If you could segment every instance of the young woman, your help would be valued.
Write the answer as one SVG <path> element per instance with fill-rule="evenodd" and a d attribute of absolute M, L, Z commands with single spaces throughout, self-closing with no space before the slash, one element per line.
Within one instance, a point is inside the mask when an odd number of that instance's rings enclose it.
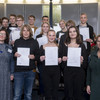
<path fill-rule="evenodd" d="M 83 93 L 85 74 L 85 70 L 84 70 L 86 67 L 87 62 L 86 51 L 84 44 L 83 45 L 80 37 L 80 35 L 77 28 L 74 26 L 70 26 L 72 27 L 69 27 L 67 36 L 65 42 L 62 46 L 62 49 L 59 49 L 63 51 L 60 51 L 60 56 L 62 56 L 62 59 L 63 63 L 62 63 L 64 67 L 64 84 L 65 94 L 66 100 L 83 100 Z M 72 67 L 74 66 L 68 66 L 67 63 L 68 58 L 69 60 L 68 55 L 68 49 L 69 47 L 74 48 L 81 48 L 81 54 L 80 61 L 81 63 L 80 67 L 76 66 Z"/>
<path fill-rule="evenodd" d="M 5 29 L 1 29 L 0 32 L 0 100 L 11 100 L 11 87 L 10 80 L 13 80 L 13 74 L 14 64 L 13 59 L 12 48 L 7 44 L 8 42 L 8 35 Z"/>
<path fill-rule="evenodd" d="M 33 72 L 33 69 L 35 69 L 35 63 L 34 65 L 35 60 L 38 60 L 39 58 L 39 49 L 38 42 L 32 38 L 32 31 L 30 26 L 28 25 L 24 25 L 21 30 L 21 34 L 20 32 L 21 38 L 16 40 L 14 44 L 14 49 L 15 65 L 14 80 L 14 100 L 21 100 L 21 96 L 23 91 L 23 85 L 24 87 L 24 99 L 27 100 L 31 100 L 32 88 L 35 76 L 35 72 Z M 24 49 L 28 49 L 28 51 L 26 51 L 26 53 L 29 52 L 29 56 L 28 54 L 25 59 L 29 59 L 29 64 L 26 65 L 22 64 L 23 65 L 19 64 L 18 65 L 17 59 L 24 55 L 18 51 L 19 47 L 21 49 L 23 49 L 23 53 L 25 52 Z M 23 63 L 23 61 L 19 62 L 22 63 Z"/>
<path fill-rule="evenodd" d="M 56 35 L 54 30 L 50 30 L 47 35 L 48 39 L 48 43 L 42 46 L 41 45 L 40 52 L 40 60 L 42 63 L 41 69 L 42 68 L 41 74 L 43 83 L 44 89 L 45 100 L 58 100 L 58 94 L 59 80 L 60 76 L 59 78 L 60 73 L 58 72 L 60 72 L 59 67 L 58 65 L 45 65 L 45 60 L 46 60 L 45 56 L 47 56 L 45 54 L 46 50 L 45 52 L 46 47 L 57 47 L 58 48 L 57 44 L 55 42 Z M 61 63 L 61 58 L 57 58 L 57 62 L 60 63 Z M 52 56 L 53 58 L 53 55 Z"/>
<path fill-rule="evenodd" d="M 96 41 L 97 44 L 97 48 L 96 48 L 91 52 L 89 65 L 87 71 L 87 92 L 90 96 L 90 100 L 100 100 L 100 79 L 99 81 L 100 73 L 100 35 L 98 35 Z"/>

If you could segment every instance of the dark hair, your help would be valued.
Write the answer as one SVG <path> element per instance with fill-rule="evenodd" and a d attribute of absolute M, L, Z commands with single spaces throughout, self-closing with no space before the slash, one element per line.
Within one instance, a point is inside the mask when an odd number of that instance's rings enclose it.
<path fill-rule="evenodd" d="M 69 20 L 66 22 L 66 26 L 71 25 L 69 26 L 73 25 L 71 26 L 76 26 L 74 21 L 73 20 Z"/>
<path fill-rule="evenodd" d="M 4 19 L 5 20 L 8 20 L 9 23 L 9 19 L 6 17 L 2 17 L 2 23 Z"/>
<path fill-rule="evenodd" d="M 6 40 L 5 38 L 4 43 L 7 43 L 8 45 L 9 41 L 9 35 L 6 29 L 5 28 L 1 28 L 0 31 L 5 31 L 6 35 Z"/>
<path fill-rule="evenodd" d="M 0 24 L 2 24 L 2 19 L 0 19 Z"/>
<path fill-rule="evenodd" d="M 29 14 L 28 19 L 31 17 L 35 19 L 35 16 L 34 15 L 30 15 Z"/>
<path fill-rule="evenodd" d="M 49 18 L 48 16 L 43 16 L 42 19 L 42 21 L 44 17 Z"/>
<path fill-rule="evenodd" d="M 69 27 L 66 38 L 65 43 L 66 45 L 67 43 L 67 45 L 71 43 L 71 39 L 69 35 L 69 31 L 71 28 L 75 28 L 77 34 L 76 41 L 77 44 L 81 44 L 82 42 L 79 31 L 76 26 L 73 26 Z"/>

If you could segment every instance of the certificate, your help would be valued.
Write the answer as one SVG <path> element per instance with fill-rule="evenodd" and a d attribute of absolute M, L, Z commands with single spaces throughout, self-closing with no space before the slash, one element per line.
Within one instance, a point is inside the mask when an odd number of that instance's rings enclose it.
<path fill-rule="evenodd" d="M 38 44 L 39 42 L 39 48 L 42 44 L 43 45 L 48 43 L 48 40 L 47 36 L 42 36 L 44 37 L 37 38 Z"/>
<path fill-rule="evenodd" d="M 12 31 L 16 29 L 16 27 L 10 27 L 9 29 Z"/>
<path fill-rule="evenodd" d="M 45 65 L 58 65 L 58 47 L 45 47 Z"/>
<path fill-rule="evenodd" d="M 89 28 L 79 28 L 80 33 L 83 37 L 83 41 L 85 41 L 85 40 L 90 38 L 89 35 Z"/>
<path fill-rule="evenodd" d="M 15 41 L 15 40 L 20 38 L 20 31 L 13 31 L 15 32 L 11 34 L 12 36 L 12 40 Z"/>
<path fill-rule="evenodd" d="M 60 39 L 63 34 L 64 36 L 64 33 L 59 33 L 59 37 Z"/>
<path fill-rule="evenodd" d="M 22 56 L 18 57 L 17 58 L 17 66 L 29 66 L 29 57 L 28 57 L 30 54 L 30 48 L 17 48 L 17 52 Z"/>
<path fill-rule="evenodd" d="M 80 62 L 81 52 L 81 48 L 74 48 L 68 47 L 68 55 L 67 66 L 71 67 L 69 66 L 74 67 L 80 67 L 81 63 Z"/>

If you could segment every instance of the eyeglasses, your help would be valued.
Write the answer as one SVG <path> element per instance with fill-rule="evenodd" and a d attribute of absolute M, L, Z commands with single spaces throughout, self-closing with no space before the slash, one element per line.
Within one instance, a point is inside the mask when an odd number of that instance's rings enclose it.
<path fill-rule="evenodd" d="M 0 33 L 0 36 L 6 36 L 6 34 L 2 33 Z"/>

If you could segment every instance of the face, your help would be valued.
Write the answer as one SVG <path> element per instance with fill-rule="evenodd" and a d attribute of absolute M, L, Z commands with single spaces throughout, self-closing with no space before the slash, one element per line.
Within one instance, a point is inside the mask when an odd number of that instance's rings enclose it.
<path fill-rule="evenodd" d="M 66 26 L 64 22 L 62 20 L 59 24 L 62 30 L 63 29 L 66 27 Z"/>
<path fill-rule="evenodd" d="M 16 18 L 14 16 L 10 16 L 10 23 L 12 24 L 16 24 Z"/>
<path fill-rule="evenodd" d="M 97 41 L 97 46 L 100 50 L 100 36 Z"/>
<path fill-rule="evenodd" d="M 44 23 L 42 27 L 42 29 L 43 33 L 47 33 L 49 30 L 49 25 L 46 23 Z"/>
<path fill-rule="evenodd" d="M 42 20 L 43 23 L 48 22 L 49 22 L 49 21 L 48 17 L 44 17 Z"/>
<path fill-rule="evenodd" d="M 8 27 L 8 23 L 9 23 L 7 19 L 4 19 L 2 22 L 2 26 L 6 28 Z"/>
<path fill-rule="evenodd" d="M 72 39 L 76 39 L 77 35 L 76 29 L 74 28 L 70 28 L 69 31 L 69 37 Z"/>
<path fill-rule="evenodd" d="M 29 17 L 28 21 L 30 25 L 34 25 L 35 19 L 33 17 Z"/>
<path fill-rule="evenodd" d="M 56 35 L 54 31 L 49 31 L 47 37 L 48 37 L 48 41 L 52 43 L 55 41 L 56 37 Z"/>
<path fill-rule="evenodd" d="M 29 39 L 30 37 L 30 32 L 26 29 L 28 28 L 24 27 L 23 32 L 23 38 L 25 39 Z"/>
<path fill-rule="evenodd" d="M 80 20 L 82 24 L 86 24 L 86 23 L 88 19 L 87 20 L 87 15 L 83 14 L 85 15 L 81 15 L 80 18 Z"/>
<path fill-rule="evenodd" d="M 24 22 L 21 18 L 17 18 L 16 22 L 18 26 L 18 27 L 22 27 L 24 23 Z"/>
<path fill-rule="evenodd" d="M 0 31 L 0 41 L 4 41 L 6 38 L 6 32 L 4 31 Z"/>

